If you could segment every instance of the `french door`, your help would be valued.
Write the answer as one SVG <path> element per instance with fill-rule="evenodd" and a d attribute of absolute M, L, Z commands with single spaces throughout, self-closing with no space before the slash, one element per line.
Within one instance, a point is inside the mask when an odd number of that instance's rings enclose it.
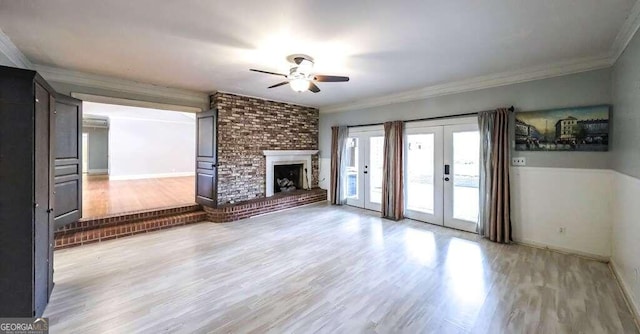
<path fill-rule="evenodd" d="M 476 232 L 479 203 L 479 149 L 480 145 L 478 128 L 475 118 L 467 118 L 453 120 L 424 122 L 407 124 L 405 143 L 405 217 L 467 231 Z"/>
<path fill-rule="evenodd" d="M 355 128 L 350 129 L 349 136 L 347 140 L 346 173 L 345 187 L 347 202 L 348 205 L 367 209 L 377 211 L 381 210 L 384 134 L 383 128 L 379 126 L 373 126 L 375 127 Z"/>

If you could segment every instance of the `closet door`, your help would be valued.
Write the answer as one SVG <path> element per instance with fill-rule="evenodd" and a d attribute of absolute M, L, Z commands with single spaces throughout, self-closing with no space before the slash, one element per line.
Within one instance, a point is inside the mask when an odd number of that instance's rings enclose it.
<path fill-rule="evenodd" d="M 55 198 L 54 206 L 55 220 L 55 228 L 78 221 L 82 216 L 82 171 L 81 167 L 82 157 L 82 101 L 63 95 L 58 95 L 55 104 Z"/>
<path fill-rule="evenodd" d="M 35 168 L 34 179 L 35 183 L 34 204 L 34 251 L 33 258 L 34 264 L 33 303 L 34 316 L 38 316 L 43 313 L 48 301 L 50 280 L 50 259 L 51 253 L 50 248 L 51 240 L 50 219 L 52 211 L 50 206 L 51 178 L 51 137 L 51 127 L 50 108 L 51 98 L 48 92 L 40 85 L 36 83 L 35 88 L 36 93 L 35 110 L 35 137 L 34 158 Z"/>

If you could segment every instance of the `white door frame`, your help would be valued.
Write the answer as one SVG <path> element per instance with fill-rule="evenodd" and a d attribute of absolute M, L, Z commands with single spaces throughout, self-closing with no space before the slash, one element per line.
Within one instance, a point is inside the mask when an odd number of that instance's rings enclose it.
<path fill-rule="evenodd" d="M 443 155 L 443 130 L 442 126 L 423 126 L 419 127 L 411 127 L 405 130 L 404 162 L 405 206 L 405 217 L 438 225 L 443 225 L 443 198 L 442 194 L 443 184 L 443 163 L 442 159 Z M 408 206 L 408 162 L 408 136 L 416 134 L 433 134 L 434 138 L 433 157 L 434 162 L 433 171 L 433 214 L 415 210 L 410 210 Z"/>
<path fill-rule="evenodd" d="M 364 208 L 364 185 L 365 181 L 363 176 L 364 156 L 363 140 L 361 136 L 355 135 L 349 135 L 348 138 L 354 138 L 358 140 L 356 145 L 357 149 L 356 158 L 357 158 L 356 165 L 357 197 L 347 197 L 346 201 L 347 205 L 353 206 L 355 207 Z M 346 193 L 348 190 L 348 181 L 345 175 L 344 182 L 347 182 L 343 188 Z"/>
<path fill-rule="evenodd" d="M 444 126 L 444 165 L 450 165 L 450 172 L 448 176 L 443 173 L 444 185 L 444 226 L 466 231 L 470 232 L 477 233 L 477 221 L 468 221 L 454 218 L 454 174 L 455 174 L 453 157 L 454 153 L 453 140 L 453 134 L 456 132 L 471 132 L 479 130 L 478 125 L 476 122 L 469 124 L 461 124 Z"/>
<path fill-rule="evenodd" d="M 443 226 L 476 233 L 477 222 L 471 222 L 453 218 L 453 150 L 453 132 L 466 131 L 478 131 L 477 117 L 461 117 L 455 118 L 422 121 L 416 122 L 410 122 L 405 124 L 405 143 L 408 143 L 406 136 L 412 134 L 434 133 L 434 210 L 434 215 L 408 210 L 406 204 L 408 199 L 406 187 L 405 188 L 405 216 L 408 218 Z M 450 173 L 449 177 L 450 181 L 444 181 L 447 176 L 444 173 L 444 165 L 450 165 Z M 409 160 L 405 159 L 405 185 L 407 185 L 407 164 Z M 406 151 L 407 145 L 405 144 L 405 157 L 407 157 Z"/>
<path fill-rule="evenodd" d="M 384 137 L 384 129 L 382 125 L 375 125 L 377 126 L 372 126 L 353 128 L 349 128 L 348 138 L 357 138 L 358 142 L 358 165 L 357 169 L 358 187 L 358 198 L 347 198 L 347 204 L 353 206 L 376 211 L 381 211 L 381 203 L 372 202 L 369 195 L 370 177 L 370 137 Z"/>

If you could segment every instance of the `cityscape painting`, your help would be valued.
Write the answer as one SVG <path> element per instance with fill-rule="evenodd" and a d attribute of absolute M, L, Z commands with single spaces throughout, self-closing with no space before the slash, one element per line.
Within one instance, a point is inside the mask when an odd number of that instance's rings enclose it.
<path fill-rule="evenodd" d="M 607 151 L 609 139 L 609 121 L 610 105 L 605 105 L 598 106 L 580 107 L 516 113 L 515 120 L 516 151 Z"/>

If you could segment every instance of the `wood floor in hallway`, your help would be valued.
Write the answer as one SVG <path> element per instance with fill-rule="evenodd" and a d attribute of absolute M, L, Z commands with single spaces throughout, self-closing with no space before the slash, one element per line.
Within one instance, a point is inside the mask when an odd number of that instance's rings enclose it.
<path fill-rule="evenodd" d="M 93 175 L 89 176 L 85 174 L 83 178 L 83 218 L 93 218 L 116 214 L 174 206 L 195 204 L 195 176 L 140 179 L 134 180 L 110 180 L 108 175 Z"/>
<path fill-rule="evenodd" d="M 375 213 L 352 208 L 334 207 L 321 203 L 226 224 L 203 223 L 63 250 L 55 252 L 55 288 L 44 316 L 49 317 L 51 333 L 266 333 L 470 333 L 638 333 L 631 315 L 607 264 L 540 249 L 514 245 L 500 245 L 481 240 L 476 235 L 408 220 L 397 222 L 380 219 Z"/>

